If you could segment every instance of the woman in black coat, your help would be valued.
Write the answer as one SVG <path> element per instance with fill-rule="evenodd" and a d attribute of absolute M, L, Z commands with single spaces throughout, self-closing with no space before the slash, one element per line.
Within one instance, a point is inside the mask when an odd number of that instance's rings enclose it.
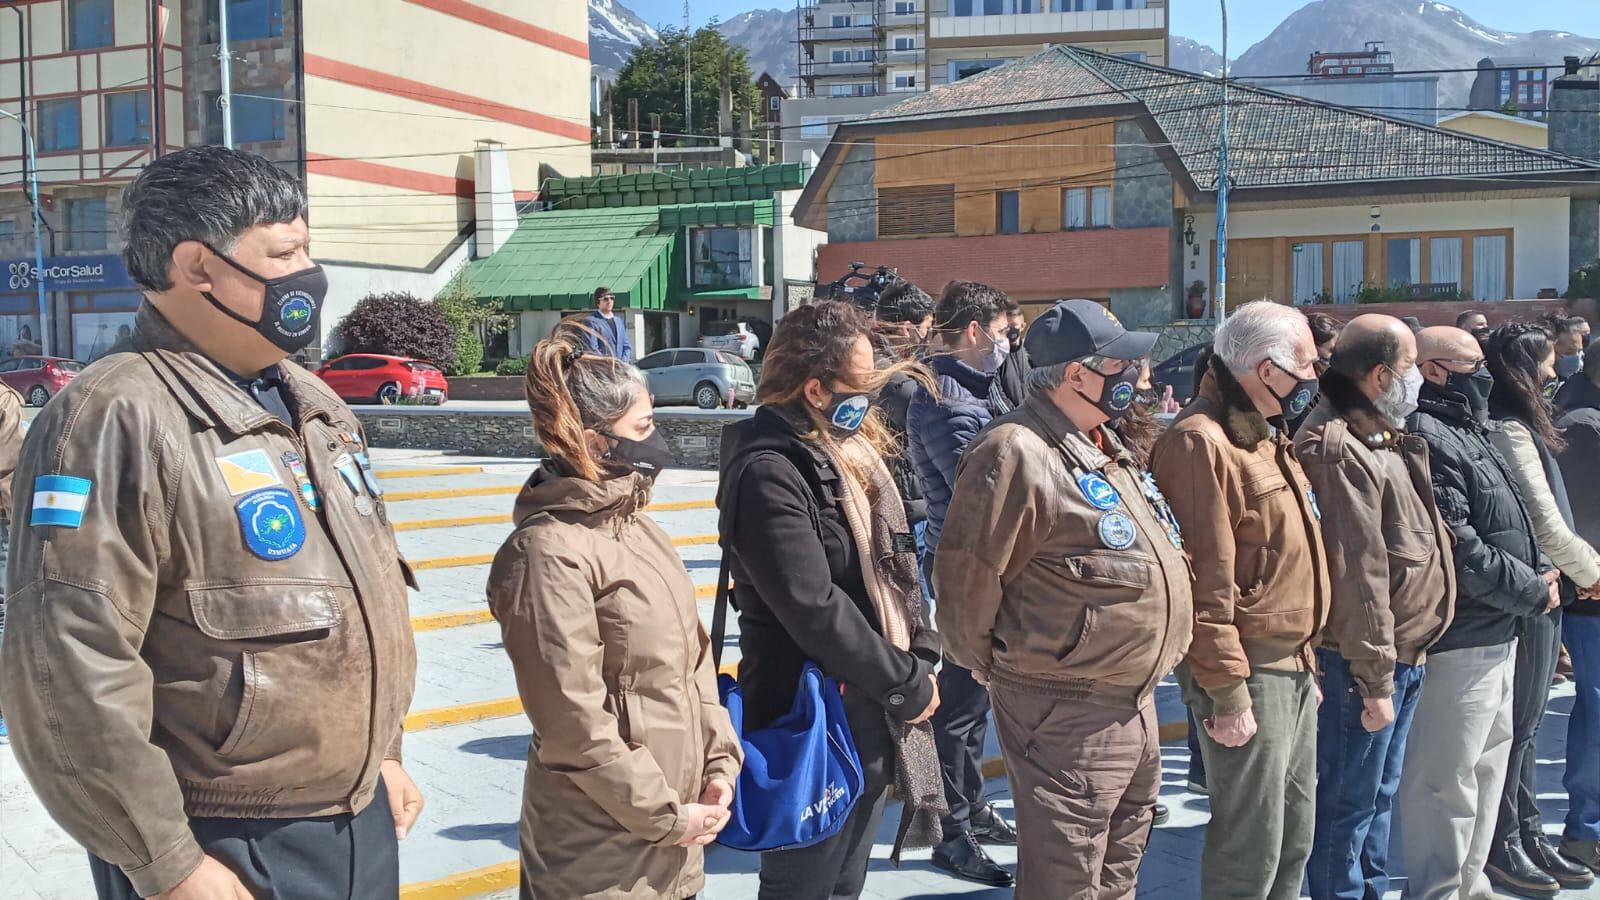
<path fill-rule="evenodd" d="M 825 302 L 794 310 L 780 322 L 767 353 L 757 399 L 763 404 L 749 420 L 725 429 L 718 503 L 739 616 L 741 658 L 738 678 L 744 701 L 744 729 L 760 730 L 790 709 L 806 661 L 842 684 L 846 715 L 863 767 L 866 789 L 839 834 L 809 848 L 763 853 L 760 880 L 761 900 L 820 900 L 859 896 L 864 886 L 871 847 L 890 783 L 905 783 L 908 774 L 931 779 L 932 791 L 943 801 L 932 740 L 924 725 L 939 705 L 933 671 L 940 650 L 913 580 L 907 600 L 906 647 L 895 646 L 866 582 L 882 585 L 881 574 L 864 572 L 858 541 L 847 518 L 844 497 L 860 476 L 840 469 L 841 448 L 864 440 L 879 453 L 887 447 L 887 432 L 871 405 L 886 380 L 909 363 L 881 371 L 874 362 L 868 322 L 845 303 Z M 874 496 L 873 510 L 905 518 L 891 479 Z M 900 771 L 897 759 L 908 746 L 924 746 L 928 757 L 906 760 L 917 772 Z M 896 536 L 896 551 L 909 551 L 914 574 L 915 545 L 909 533 Z"/>

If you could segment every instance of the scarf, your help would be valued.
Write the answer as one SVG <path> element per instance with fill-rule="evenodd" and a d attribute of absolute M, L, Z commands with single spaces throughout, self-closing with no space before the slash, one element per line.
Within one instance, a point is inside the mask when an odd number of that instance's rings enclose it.
<path fill-rule="evenodd" d="M 882 456 L 859 434 L 839 442 L 836 449 L 824 450 L 840 476 L 842 509 L 858 552 L 864 583 L 880 621 L 885 639 L 900 650 L 909 650 L 914 633 L 929 628 L 921 592 L 918 561 L 915 551 L 896 546 L 896 536 L 911 535 L 902 503 Z M 902 849 L 936 846 L 941 840 L 940 816 L 947 812 L 941 770 L 930 724 L 912 726 L 884 713 L 896 754 L 895 788 L 904 805 L 890 861 L 898 868 Z"/>

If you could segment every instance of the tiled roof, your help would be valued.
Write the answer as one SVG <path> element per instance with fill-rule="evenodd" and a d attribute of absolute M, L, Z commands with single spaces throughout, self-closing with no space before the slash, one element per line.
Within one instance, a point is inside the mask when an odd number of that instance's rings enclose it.
<path fill-rule="evenodd" d="M 1229 83 L 1230 184 L 1235 188 L 1299 187 L 1402 180 L 1473 179 L 1582 173 L 1592 178 L 1600 175 L 1600 164 L 1377 115 L 1233 82 Z M 1013 112 L 1077 109 L 1131 102 L 1145 107 L 1200 190 L 1216 190 L 1222 85 L 1215 79 L 1062 45 L 887 107 L 863 125 L 926 121 Z"/>

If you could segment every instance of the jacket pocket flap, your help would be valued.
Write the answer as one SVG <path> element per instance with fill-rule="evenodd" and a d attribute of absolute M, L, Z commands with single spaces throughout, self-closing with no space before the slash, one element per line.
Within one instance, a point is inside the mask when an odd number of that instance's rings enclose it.
<path fill-rule="evenodd" d="M 1085 582 L 1144 589 L 1152 585 L 1151 564 L 1144 559 L 1098 553 L 1092 553 L 1068 558 L 1067 563 L 1075 579 Z"/>
<path fill-rule="evenodd" d="M 189 589 L 188 593 L 191 610 L 197 627 L 204 635 L 221 640 L 237 640 L 278 636 L 330 629 L 344 622 L 342 595 L 349 591 L 330 584 L 299 581 L 269 581 Z"/>

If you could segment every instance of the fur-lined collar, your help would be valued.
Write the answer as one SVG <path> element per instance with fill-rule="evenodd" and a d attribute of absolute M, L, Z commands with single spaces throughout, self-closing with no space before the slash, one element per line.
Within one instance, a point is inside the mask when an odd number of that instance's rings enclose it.
<path fill-rule="evenodd" d="M 1216 419 L 1230 442 L 1240 449 L 1253 450 L 1273 435 L 1273 429 L 1257 409 L 1254 402 L 1218 356 L 1210 358 L 1210 372 L 1208 380 L 1215 393 L 1213 399 L 1220 407 Z"/>
<path fill-rule="evenodd" d="M 1392 447 L 1403 434 L 1389 422 L 1353 380 L 1343 373 L 1330 369 L 1321 376 L 1320 382 L 1322 394 L 1325 401 L 1332 404 L 1332 411 L 1345 420 L 1351 432 L 1366 446 L 1374 448 Z"/>

